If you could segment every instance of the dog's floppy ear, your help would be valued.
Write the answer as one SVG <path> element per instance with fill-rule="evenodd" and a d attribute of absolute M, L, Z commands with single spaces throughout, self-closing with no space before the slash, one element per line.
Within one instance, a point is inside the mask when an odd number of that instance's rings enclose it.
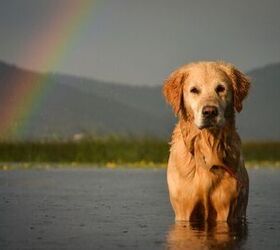
<path fill-rule="evenodd" d="M 180 110 L 182 103 L 183 84 L 185 80 L 186 77 L 186 73 L 181 71 L 182 70 L 175 70 L 164 82 L 163 89 L 163 93 L 165 97 L 167 102 L 171 105 L 176 115 L 177 115 Z"/>
<path fill-rule="evenodd" d="M 250 86 L 250 80 L 247 76 L 232 65 L 223 64 L 222 67 L 223 65 L 226 69 L 226 71 L 232 82 L 233 96 L 234 106 L 237 112 L 241 112 L 242 108 L 242 103 L 246 96 L 247 96 Z"/>
<path fill-rule="evenodd" d="M 232 69 L 233 91 L 234 91 L 234 105 L 237 112 L 240 112 L 242 109 L 242 103 L 246 96 L 247 96 L 250 86 L 250 81 L 248 77 L 244 74 L 234 67 Z"/>

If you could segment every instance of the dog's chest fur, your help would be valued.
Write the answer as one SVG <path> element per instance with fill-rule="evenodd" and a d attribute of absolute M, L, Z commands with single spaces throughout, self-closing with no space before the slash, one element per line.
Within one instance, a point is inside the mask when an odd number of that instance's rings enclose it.
<path fill-rule="evenodd" d="M 187 125 L 178 124 L 174 131 L 170 155 L 170 163 L 168 167 L 168 180 L 171 202 L 176 206 L 175 202 L 184 203 L 187 208 L 192 203 L 194 208 L 190 208 L 192 214 L 196 210 L 202 210 L 197 212 L 201 215 L 209 217 L 216 211 L 221 211 L 226 208 L 228 214 L 232 208 L 226 206 L 231 206 L 237 201 L 241 188 L 240 161 L 239 142 L 239 138 L 230 139 L 225 137 L 221 134 L 216 138 L 204 132 L 199 132 L 191 130 Z M 236 143 L 232 145 L 231 141 Z M 235 134 L 230 135 L 235 137 Z"/>

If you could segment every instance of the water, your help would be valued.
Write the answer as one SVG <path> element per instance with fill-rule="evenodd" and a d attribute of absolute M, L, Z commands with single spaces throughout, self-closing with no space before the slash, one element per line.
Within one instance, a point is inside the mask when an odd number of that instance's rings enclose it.
<path fill-rule="evenodd" d="M 249 170 L 250 180 L 250 193 L 247 223 L 234 225 L 219 223 L 215 225 L 205 224 L 174 224 L 173 213 L 168 198 L 165 174 L 165 170 L 141 170 L 71 169 L 63 170 L 56 169 L 52 170 L 26 170 L 4 171 L 0 172 L 0 249 L 148 249 L 280 249 L 280 170 L 274 169 L 255 169 Z"/>

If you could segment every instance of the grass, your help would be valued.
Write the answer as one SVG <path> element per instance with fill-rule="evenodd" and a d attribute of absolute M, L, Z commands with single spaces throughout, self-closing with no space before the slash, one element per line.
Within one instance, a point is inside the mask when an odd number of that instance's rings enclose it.
<path fill-rule="evenodd" d="M 20 165 L 29 168 L 37 165 L 47 166 L 51 165 L 61 166 L 65 165 L 70 166 L 105 166 L 109 168 L 114 168 L 120 166 L 132 167 L 137 166 L 150 168 L 151 167 L 165 167 L 167 162 L 169 146 L 166 140 L 143 138 L 129 138 L 110 137 L 106 138 L 95 138 L 84 140 L 77 142 L 71 141 L 63 142 L 59 141 L 55 142 L 0 142 L 0 161 L 4 164 L 0 164 L 0 168 L 5 169 L 10 169 L 10 166 Z M 280 165 L 280 142 L 251 142 L 243 144 L 244 157 L 249 164 L 264 163 L 267 165 Z"/>
<path fill-rule="evenodd" d="M 169 145 L 166 141 L 144 138 L 124 138 L 111 137 L 107 138 L 84 140 L 77 142 L 70 141 L 66 142 L 12 142 L 0 143 L 0 162 L 24 162 L 57 163 L 88 163 L 105 165 L 110 163 L 119 165 L 123 164 L 141 162 L 158 164 L 167 161 Z"/>
<path fill-rule="evenodd" d="M 243 144 L 243 152 L 244 156 L 247 161 L 280 161 L 280 142 L 248 142 Z"/>

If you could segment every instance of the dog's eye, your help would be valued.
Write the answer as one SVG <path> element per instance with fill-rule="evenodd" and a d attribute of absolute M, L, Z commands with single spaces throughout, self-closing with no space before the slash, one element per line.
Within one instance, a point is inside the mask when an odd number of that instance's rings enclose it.
<path fill-rule="evenodd" d="M 198 88 L 194 87 L 193 86 L 190 90 L 191 93 L 195 94 L 199 94 L 200 92 Z"/>
<path fill-rule="evenodd" d="M 225 87 L 223 85 L 219 84 L 216 88 L 217 89 L 215 89 L 218 94 L 223 93 L 225 91 Z"/>

